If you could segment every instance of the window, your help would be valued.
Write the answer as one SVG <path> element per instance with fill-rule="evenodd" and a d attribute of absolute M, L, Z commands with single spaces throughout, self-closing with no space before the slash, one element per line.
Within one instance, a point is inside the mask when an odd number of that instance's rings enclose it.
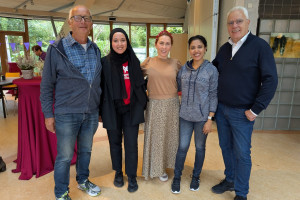
<path fill-rule="evenodd" d="M 24 24 L 24 20 L 22 19 L 6 18 L 0 17 L 0 30 L 3 31 L 17 31 L 24 32 L 25 30 Z"/>
<path fill-rule="evenodd" d="M 93 33 L 94 41 L 97 45 L 99 48 L 101 52 L 101 56 L 103 57 L 105 56 L 109 53 L 110 49 L 109 34 L 110 36 L 110 25 L 106 24 L 94 24 L 93 27 Z"/>
<path fill-rule="evenodd" d="M 150 36 L 154 36 L 159 35 L 157 34 L 164 30 L 164 25 L 162 24 L 151 24 L 150 29 Z"/>
<path fill-rule="evenodd" d="M 129 25 L 126 23 L 114 23 L 113 25 L 113 29 L 116 28 L 123 28 L 121 29 L 125 30 L 125 31 L 127 34 L 129 38 Z"/>
<path fill-rule="evenodd" d="M 19 36 L 5 35 L 6 48 L 7 54 L 7 61 L 10 62 L 16 62 L 19 55 L 24 55 L 24 51 L 23 38 L 22 36 Z M 13 50 L 10 44 L 13 43 L 15 45 Z"/>
<path fill-rule="evenodd" d="M 157 50 L 155 46 L 155 40 L 157 39 L 153 38 L 149 38 L 149 57 L 154 57 L 158 55 L 157 52 Z"/>
<path fill-rule="evenodd" d="M 167 31 L 173 34 L 179 34 L 183 33 L 183 29 L 181 25 L 179 26 L 174 25 L 172 26 L 173 25 L 168 25 L 167 27 Z"/>
<path fill-rule="evenodd" d="M 29 34 L 30 48 L 35 45 L 37 45 L 37 41 L 41 41 L 42 43 L 42 49 L 43 51 L 47 51 L 47 49 L 50 43 L 49 41 L 51 40 L 55 40 L 56 38 L 53 29 L 51 21 L 41 20 L 28 20 L 28 28 Z M 60 32 L 57 29 L 58 33 Z"/>
<path fill-rule="evenodd" d="M 54 21 L 55 26 L 56 28 L 57 34 L 59 34 L 64 23 L 63 21 Z"/>
<path fill-rule="evenodd" d="M 146 49 L 146 40 L 147 38 L 146 25 L 131 25 L 131 45 L 136 55 L 140 61 L 141 62 L 145 60 L 147 56 Z"/>

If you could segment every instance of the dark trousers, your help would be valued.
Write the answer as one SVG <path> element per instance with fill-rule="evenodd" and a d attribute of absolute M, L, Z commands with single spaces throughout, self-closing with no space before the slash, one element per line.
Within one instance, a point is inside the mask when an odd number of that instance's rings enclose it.
<path fill-rule="evenodd" d="M 138 146 L 137 142 L 139 125 L 131 125 L 130 113 L 129 111 L 125 113 L 117 115 L 117 120 L 118 130 L 107 130 L 109 140 L 111 157 L 113 170 L 122 171 L 122 137 L 124 134 L 125 161 L 125 172 L 128 177 L 136 177 L 138 158 Z"/>

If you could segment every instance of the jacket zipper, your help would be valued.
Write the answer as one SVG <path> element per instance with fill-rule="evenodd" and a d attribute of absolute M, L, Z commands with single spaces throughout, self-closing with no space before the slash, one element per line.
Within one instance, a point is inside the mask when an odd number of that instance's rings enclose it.
<path fill-rule="evenodd" d="M 56 47 L 52 45 L 67 61 L 76 69 L 77 69 L 69 59 Z M 88 103 L 90 99 L 90 95 L 92 87 L 93 79 L 90 85 L 89 83 L 89 85 L 90 87 L 88 95 Z M 89 109 L 89 103 L 86 110 L 87 113 Z M 84 79 L 87 81 L 89 80 Z M 98 57 L 97 58 L 98 60 Z"/>

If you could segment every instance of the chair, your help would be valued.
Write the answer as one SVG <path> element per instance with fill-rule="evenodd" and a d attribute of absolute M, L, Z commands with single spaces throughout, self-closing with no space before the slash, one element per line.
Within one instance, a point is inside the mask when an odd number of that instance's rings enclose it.
<path fill-rule="evenodd" d="M 18 89 L 17 85 L 13 84 L 12 85 L 4 86 L 3 85 L 2 90 L 8 90 L 7 94 L 8 93 L 13 95 L 11 96 L 15 96 L 15 101 L 18 97 Z M 20 73 L 18 72 L 8 72 L 4 75 L 7 77 L 20 77 Z"/>
<path fill-rule="evenodd" d="M 2 92 L 4 90 L 8 90 L 8 92 L 6 93 L 13 95 L 11 96 L 15 96 L 14 112 L 15 114 L 17 105 L 16 103 L 18 98 L 18 86 L 14 84 L 10 84 L 12 85 L 3 86 L 2 88 Z M 20 77 L 20 73 L 18 72 L 8 72 L 4 75 L 8 78 L 9 77 Z M 5 94 L 4 97 L 5 99 Z"/>
<path fill-rule="evenodd" d="M 10 62 L 8 63 L 9 67 L 9 72 L 20 72 L 21 75 L 22 73 L 20 69 L 17 64 L 18 63 L 12 62 Z"/>

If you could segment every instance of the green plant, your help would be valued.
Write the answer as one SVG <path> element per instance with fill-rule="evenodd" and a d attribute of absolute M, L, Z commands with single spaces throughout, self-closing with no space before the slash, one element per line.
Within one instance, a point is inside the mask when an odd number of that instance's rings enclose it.
<path fill-rule="evenodd" d="M 19 56 L 17 59 L 17 63 L 18 67 L 22 70 L 32 70 L 37 66 L 37 62 L 33 57 L 27 56 Z"/>

